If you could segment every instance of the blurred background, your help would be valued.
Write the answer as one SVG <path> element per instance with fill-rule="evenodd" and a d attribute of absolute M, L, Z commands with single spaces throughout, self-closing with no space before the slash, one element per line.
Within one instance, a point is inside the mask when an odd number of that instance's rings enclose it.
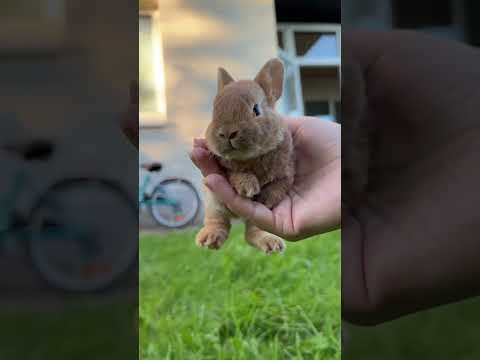
<path fill-rule="evenodd" d="M 193 167 L 188 157 L 193 137 L 202 137 L 211 118 L 212 104 L 216 94 L 217 68 L 221 66 L 227 69 L 235 79 L 251 79 L 268 59 L 278 56 L 283 60 L 286 71 L 283 96 L 276 109 L 286 115 L 309 115 L 318 117 L 320 121 L 340 121 L 340 106 L 339 75 L 341 52 L 340 2 L 335 0 L 311 1 L 261 0 L 229 1 L 213 0 L 202 1 L 186 0 L 139 0 L 140 91 L 140 163 L 154 160 L 159 161 L 165 166 L 152 183 L 169 176 L 183 176 L 201 190 L 201 174 Z M 147 211 L 142 211 L 141 226 L 150 227 L 156 224 Z M 145 171 L 140 171 L 140 186 L 144 181 Z M 200 211 L 196 221 L 202 217 Z"/>
<path fill-rule="evenodd" d="M 138 0 L 1 0 L 0 5 L 0 292 L 0 321 L 3 325 L 0 337 L 0 358 L 24 359 L 33 358 L 65 359 L 79 357 L 96 359 L 138 357 L 138 340 L 134 315 L 138 305 L 138 232 L 137 209 L 138 181 L 138 151 L 127 141 L 120 128 L 120 119 L 129 106 L 129 84 L 138 78 Z"/>
<path fill-rule="evenodd" d="M 342 349 L 342 360 L 377 360 L 390 359 L 394 360 L 413 359 L 476 359 L 480 357 L 477 335 L 478 320 L 480 313 L 480 299 L 476 298 L 439 307 L 401 318 L 397 320 L 369 328 L 354 326 L 344 323 L 342 327 L 345 337 Z M 417 1 L 395 0 L 342 0 L 342 27 L 344 31 L 354 31 L 358 29 L 364 29 L 386 31 L 396 29 L 407 29 L 422 32 L 452 41 L 457 41 L 480 47 L 480 2 L 473 0 L 427 0 Z"/>
<path fill-rule="evenodd" d="M 362 1 L 344 0 L 342 4 L 342 25 L 347 29 L 351 27 L 356 28 L 364 28 L 381 30 L 396 29 L 410 29 L 425 32 L 478 46 L 480 45 L 480 26 L 478 22 L 478 15 L 480 11 L 480 2 L 473 0 L 442 0 L 434 1 L 430 0 L 422 1 L 387 0 L 366 0 Z"/>
<path fill-rule="evenodd" d="M 138 163 L 137 151 L 124 137 L 119 126 L 121 117 L 129 105 L 129 85 L 138 75 L 138 56 L 137 17 L 130 15 L 137 10 L 137 2 L 128 1 L 58 0 L 40 0 L 33 3 L 26 0 L 5 0 L 0 3 L 0 157 L 3 178 L 0 182 L 0 222 L 7 227 L 12 225 L 12 232 L 22 225 L 29 225 L 33 212 L 54 185 L 73 179 L 101 180 L 110 182 L 129 198 L 131 208 L 136 208 Z M 118 246 L 122 234 L 135 244 L 137 237 L 137 222 L 133 217 L 129 227 L 119 220 L 115 211 L 102 211 L 97 196 L 92 196 L 90 185 L 79 184 L 79 196 L 90 201 L 82 210 L 76 205 L 64 210 L 63 217 L 69 212 L 71 217 L 84 221 L 102 223 L 103 231 L 110 232 L 111 242 Z M 12 269 L 22 261 L 30 259 L 21 241 L 11 240 L 15 236 L 0 232 L 0 265 Z M 22 268 L 15 272 L 18 276 L 0 278 L 0 284 L 15 290 L 36 287 L 43 289 L 46 285 L 37 274 Z M 29 148 L 39 142 L 48 144 L 48 156 L 36 156 Z M 117 10 L 108 23 L 103 20 L 112 11 L 113 2 Z M 66 248 L 56 248 L 57 252 L 66 260 Z M 22 175 L 26 178 L 24 184 L 19 180 Z M 18 187 L 16 193 L 12 184 Z"/>

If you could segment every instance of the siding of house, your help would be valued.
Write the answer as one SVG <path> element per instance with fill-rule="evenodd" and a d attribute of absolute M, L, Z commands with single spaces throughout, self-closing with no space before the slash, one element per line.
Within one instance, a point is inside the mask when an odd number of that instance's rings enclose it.
<path fill-rule="evenodd" d="M 212 101 L 216 93 L 216 80 L 218 66 L 223 66 L 236 78 L 252 78 L 265 61 L 277 55 L 274 8 L 272 0 L 246 0 L 242 1 L 228 0 L 197 1 L 193 0 L 176 1 L 172 0 L 159 0 L 158 24 L 162 35 L 166 80 L 167 122 L 169 126 L 159 129 L 141 129 L 140 149 L 150 158 L 158 159 L 165 165 L 162 176 L 174 175 L 183 176 L 193 181 L 201 189 L 201 178 L 199 173 L 190 162 L 188 155 L 193 137 L 201 137 L 211 118 Z"/>

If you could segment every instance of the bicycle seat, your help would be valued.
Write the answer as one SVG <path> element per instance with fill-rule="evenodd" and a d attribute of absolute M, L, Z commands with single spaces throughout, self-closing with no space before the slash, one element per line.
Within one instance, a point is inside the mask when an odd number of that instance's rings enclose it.
<path fill-rule="evenodd" d="M 145 163 L 147 164 L 142 164 L 141 167 L 149 172 L 157 172 L 161 170 L 162 168 L 162 164 L 158 163 Z"/>
<path fill-rule="evenodd" d="M 17 153 L 27 161 L 38 160 L 45 160 L 49 158 L 52 154 L 54 150 L 54 146 L 52 142 L 45 140 L 37 139 L 25 144 L 6 145 L 6 150 Z"/>

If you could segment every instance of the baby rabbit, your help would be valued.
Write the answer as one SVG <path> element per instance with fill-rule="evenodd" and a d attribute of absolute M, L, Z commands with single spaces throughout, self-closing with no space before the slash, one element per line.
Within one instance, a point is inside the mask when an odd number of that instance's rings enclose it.
<path fill-rule="evenodd" d="M 214 100 L 213 119 L 206 131 L 206 141 L 208 147 L 223 168 L 229 182 L 239 195 L 264 204 L 267 208 L 274 208 L 286 195 L 294 182 L 295 166 L 292 139 L 289 129 L 278 113 L 274 111 L 275 104 L 282 94 L 283 82 L 283 63 L 278 59 L 272 59 L 265 64 L 254 80 L 244 80 L 236 81 L 221 67 L 218 71 L 218 90 Z M 233 214 L 206 189 L 206 204 L 204 226 L 196 237 L 197 245 L 214 249 L 219 249 L 227 239 Z M 258 228 L 250 222 L 246 221 L 245 239 L 251 245 L 268 254 L 283 251 L 285 244 L 281 238 Z"/>

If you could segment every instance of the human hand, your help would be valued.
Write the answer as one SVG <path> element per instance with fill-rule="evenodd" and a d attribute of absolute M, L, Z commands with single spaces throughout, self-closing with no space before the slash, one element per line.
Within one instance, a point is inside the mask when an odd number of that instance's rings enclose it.
<path fill-rule="evenodd" d="M 209 151 L 204 140 L 200 139 L 195 140 L 191 156 L 192 160 L 205 177 L 205 183 L 215 195 L 221 201 L 233 212 L 243 218 L 249 220 L 262 229 L 277 235 L 288 240 L 300 240 L 312 235 L 322 233 L 339 227 L 340 223 L 341 171 L 341 142 L 340 125 L 309 117 L 285 118 L 291 132 L 296 154 L 296 173 L 294 185 L 288 193 L 287 197 L 271 210 L 259 203 L 244 198 L 237 194 L 225 178 L 222 170 Z"/>
<path fill-rule="evenodd" d="M 478 215 L 480 172 L 477 164 L 480 147 L 478 132 L 480 117 L 479 89 L 480 71 L 480 50 L 411 32 L 397 32 L 385 33 L 357 32 L 344 35 L 342 42 L 349 55 L 342 59 L 343 74 L 352 75 L 358 68 L 362 85 L 356 76 L 345 77 L 342 91 L 342 110 L 344 115 L 342 124 L 344 141 L 342 190 L 348 197 L 342 207 L 342 313 L 347 321 L 364 324 L 374 324 L 419 310 L 480 294 L 480 273 L 478 233 L 480 229 Z M 344 99 L 343 90 L 348 94 L 353 88 L 357 91 Z"/>

